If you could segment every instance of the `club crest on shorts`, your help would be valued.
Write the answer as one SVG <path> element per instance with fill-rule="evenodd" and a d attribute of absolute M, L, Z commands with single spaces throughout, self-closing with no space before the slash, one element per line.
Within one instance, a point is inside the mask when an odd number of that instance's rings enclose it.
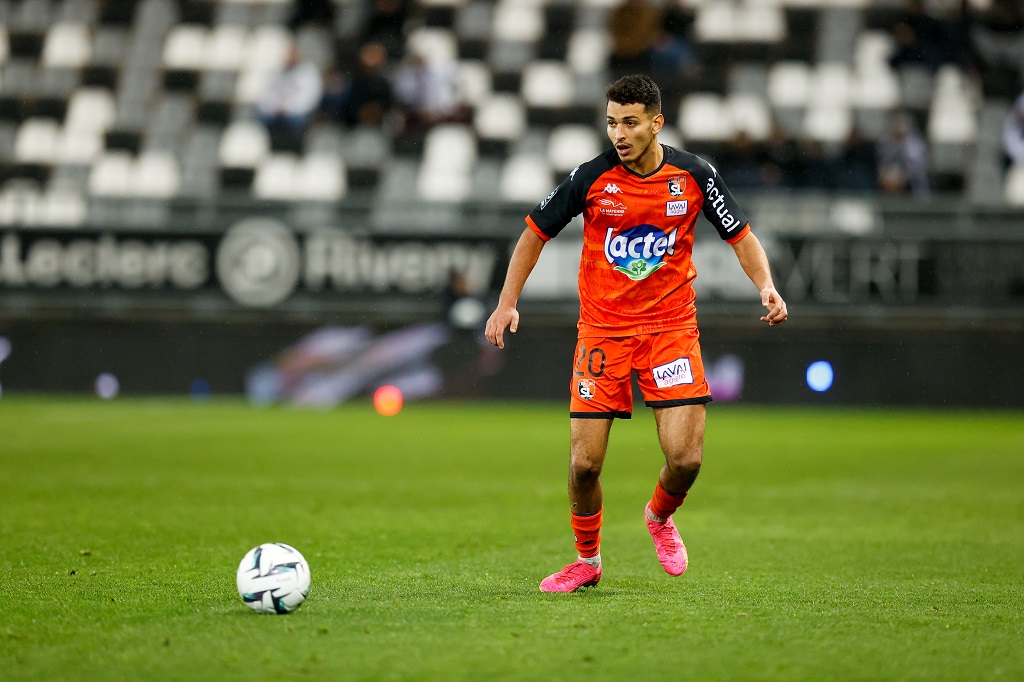
<path fill-rule="evenodd" d="M 693 375 L 689 358 L 681 357 L 669 363 L 654 367 L 652 371 L 657 386 L 661 388 L 665 388 L 674 386 L 694 383 Z"/>
<path fill-rule="evenodd" d="M 596 382 L 592 379 L 585 378 L 577 380 L 577 393 L 582 400 L 589 400 L 596 395 Z"/>

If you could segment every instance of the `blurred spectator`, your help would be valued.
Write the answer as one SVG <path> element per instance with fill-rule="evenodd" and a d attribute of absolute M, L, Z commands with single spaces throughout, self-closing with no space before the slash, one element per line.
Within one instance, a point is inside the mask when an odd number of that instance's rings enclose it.
<path fill-rule="evenodd" d="M 1018 0 L 993 0 L 993 4 L 972 29 L 973 44 L 981 59 L 990 67 L 1008 66 L 1018 71 L 1024 71 L 1024 5 Z"/>
<path fill-rule="evenodd" d="M 392 103 L 392 85 L 386 74 L 387 54 L 385 46 L 379 42 L 369 42 L 360 49 L 355 72 L 348 78 L 339 71 L 332 72 L 328 77 L 321 106 L 322 111 L 331 117 L 341 121 L 350 127 L 359 125 L 380 126 Z"/>
<path fill-rule="evenodd" d="M 799 186 L 803 188 L 829 190 L 836 188 L 839 169 L 836 160 L 830 157 L 819 140 L 803 140 L 799 147 L 799 165 L 800 171 Z"/>
<path fill-rule="evenodd" d="M 653 5 L 647 0 L 624 0 L 608 14 L 607 26 L 611 39 L 610 65 L 616 75 L 637 72 L 646 72 L 651 64 L 651 54 L 659 38 L 663 32 L 663 12 L 661 8 Z"/>
<path fill-rule="evenodd" d="M 911 117 L 905 113 L 895 118 L 885 139 L 881 140 L 878 147 L 878 183 L 881 190 L 888 194 L 901 194 L 910 192 L 919 196 L 929 195 L 928 160 L 927 145 Z"/>
<path fill-rule="evenodd" d="M 383 44 L 388 54 L 397 59 L 403 59 L 406 39 L 405 27 L 410 13 L 410 0 L 371 0 L 368 12 L 368 17 L 362 31 L 361 38 L 363 43 L 370 42 L 378 42 Z"/>
<path fill-rule="evenodd" d="M 310 62 L 301 60 L 297 49 L 293 47 L 288 54 L 284 67 L 281 72 L 274 76 L 258 103 L 259 117 L 272 136 L 281 134 L 300 135 L 304 132 L 321 99 L 323 86 L 320 70 Z"/>
<path fill-rule="evenodd" d="M 795 186 L 798 169 L 797 147 L 778 123 L 774 123 L 764 146 L 764 151 L 761 169 L 762 181 L 765 186 L 772 187 L 791 188 Z"/>
<path fill-rule="evenodd" d="M 876 186 L 878 160 L 875 145 L 863 137 L 859 129 L 854 127 L 847 138 L 843 157 L 843 161 L 838 173 L 838 185 L 840 189 L 866 192 L 873 191 Z"/>
<path fill-rule="evenodd" d="M 739 131 L 732 137 L 727 148 L 722 155 L 721 166 L 729 168 L 729 186 L 734 189 L 755 188 L 764 185 L 757 150 L 749 136 L 745 131 Z"/>
<path fill-rule="evenodd" d="M 897 69 L 902 66 L 910 64 L 922 65 L 934 72 L 939 68 L 946 52 L 946 39 L 945 30 L 941 22 L 929 15 L 926 10 L 924 0 L 909 0 L 904 12 L 893 28 L 893 33 L 896 43 L 896 48 L 890 59 L 891 66 Z"/>
<path fill-rule="evenodd" d="M 422 53 L 411 53 L 396 74 L 394 90 L 398 102 L 402 105 L 405 116 L 405 127 L 407 131 L 420 131 L 437 123 L 465 120 L 467 114 L 460 105 L 457 96 L 457 76 L 456 65 L 452 62 L 429 59 Z"/>
<path fill-rule="evenodd" d="M 1013 108 L 1007 116 L 1004 122 L 1002 137 L 1003 141 L 1003 150 L 1009 162 L 1015 165 L 1024 165 L 1024 93 L 1018 97 Z"/>
<path fill-rule="evenodd" d="M 330 27 L 334 24 L 335 12 L 335 7 L 332 0 L 294 0 L 287 26 L 293 31 L 307 24 Z"/>

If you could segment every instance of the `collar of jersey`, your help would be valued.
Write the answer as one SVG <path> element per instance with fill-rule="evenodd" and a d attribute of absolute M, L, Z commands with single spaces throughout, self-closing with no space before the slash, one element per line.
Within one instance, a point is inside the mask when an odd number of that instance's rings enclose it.
<path fill-rule="evenodd" d="M 663 158 L 661 163 L 656 169 L 645 175 L 634 171 L 625 166 L 620 160 L 619 163 L 626 172 L 642 179 L 648 178 L 658 173 L 664 166 L 668 159 L 668 152 L 666 146 L 661 143 L 657 143 L 663 148 Z"/>

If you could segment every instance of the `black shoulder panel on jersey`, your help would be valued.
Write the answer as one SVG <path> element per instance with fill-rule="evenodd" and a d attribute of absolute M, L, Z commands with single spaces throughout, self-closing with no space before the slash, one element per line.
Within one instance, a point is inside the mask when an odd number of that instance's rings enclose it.
<path fill-rule="evenodd" d="M 704 196 L 702 211 L 704 215 L 716 229 L 723 240 L 728 240 L 740 233 L 748 221 L 746 216 L 719 175 L 717 169 L 705 160 L 689 152 L 666 146 L 666 163 L 687 171 L 699 185 L 699 189 Z"/>
<path fill-rule="evenodd" d="M 585 207 L 585 202 L 589 189 L 599 177 L 619 164 L 615 150 L 611 149 L 603 154 L 575 168 L 529 215 L 536 226 L 548 237 L 554 237 L 576 216 L 582 213 Z"/>

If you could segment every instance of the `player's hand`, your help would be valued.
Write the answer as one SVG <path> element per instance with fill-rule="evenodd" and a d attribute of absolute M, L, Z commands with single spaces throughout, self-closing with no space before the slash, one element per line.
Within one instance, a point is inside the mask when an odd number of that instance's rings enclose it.
<path fill-rule="evenodd" d="M 499 305 L 491 315 L 487 321 L 485 329 L 485 337 L 493 344 L 500 348 L 504 348 L 504 333 L 507 328 L 513 335 L 517 331 L 519 320 L 519 312 L 513 307 Z"/>
<path fill-rule="evenodd" d="M 761 297 L 762 305 L 768 310 L 767 314 L 761 317 L 761 321 L 767 322 L 771 326 L 776 326 L 785 322 L 788 318 L 788 310 L 785 302 L 776 290 L 772 287 L 767 287 L 761 291 Z"/>

